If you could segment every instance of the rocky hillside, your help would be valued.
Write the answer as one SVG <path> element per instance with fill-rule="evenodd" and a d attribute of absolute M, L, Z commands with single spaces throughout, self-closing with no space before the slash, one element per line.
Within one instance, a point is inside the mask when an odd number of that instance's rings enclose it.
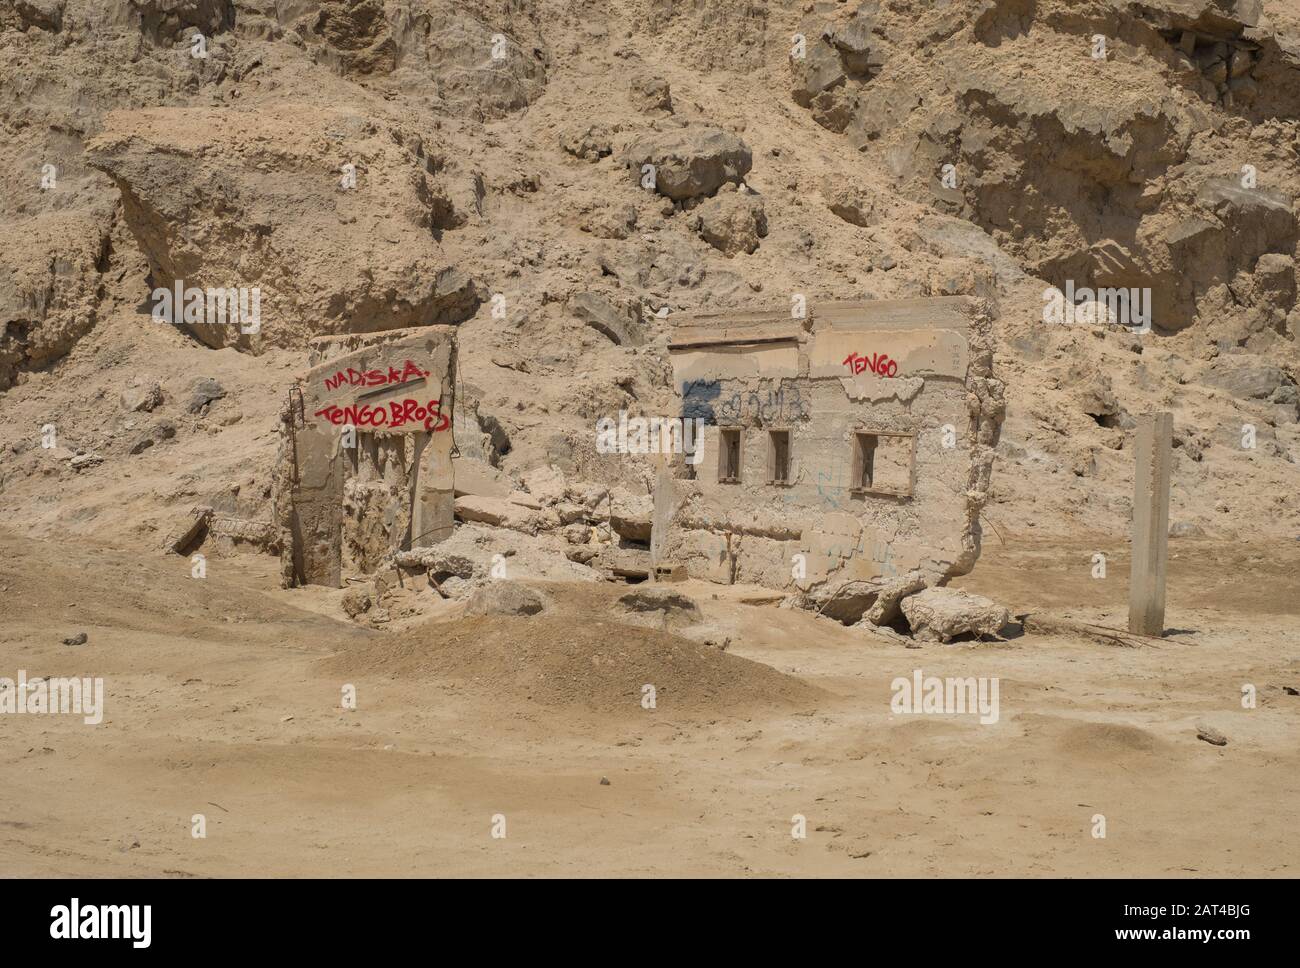
<path fill-rule="evenodd" d="M 666 333 L 673 312 L 738 307 L 781 309 L 800 293 L 811 301 L 973 293 L 995 297 L 1008 410 L 986 519 L 999 534 L 1126 532 L 1131 502 L 1133 416 L 1159 407 L 1175 413 L 1174 529 L 1226 538 L 1300 535 L 1296 193 L 1300 191 L 1300 17 L 1293 0 L 883 0 L 863 3 L 686 0 L 0 0 L 0 496 L 12 527 L 154 540 L 177 510 L 199 503 L 266 520 L 277 414 L 311 336 L 439 323 L 460 325 L 459 445 L 526 488 L 529 473 L 553 465 L 568 483 L 596 482 L 643 501 L 649 473 L 594 453 L 594 421 L 617 411 L 670 412 Z M 155 322 L 151 292 L 183 284 L 261 289 L 261 323 L 255 332 Z M 1149 333 L 1118 324 L 1104 305 L 1080 305 L 1066 322 L 1045 319 L 1046 292 L 1101 287 L 1150 288 Z"/>

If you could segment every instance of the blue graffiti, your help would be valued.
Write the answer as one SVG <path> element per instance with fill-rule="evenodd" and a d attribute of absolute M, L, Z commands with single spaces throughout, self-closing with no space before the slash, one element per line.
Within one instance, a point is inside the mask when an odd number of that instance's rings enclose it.
<path fill-rule="evenodd" d="M 682 392 L 682 416 L 702 418 L 710 425 L 754 418 L 763 423 L 778 423 L 809 419 L 812 406 L 803 397 L 799 388 L 778 383 L 775 389 L 768 388 L 744 392 L 737 390 L 724 398 L 721 380 L 716 379 L 685 381 Z"/>

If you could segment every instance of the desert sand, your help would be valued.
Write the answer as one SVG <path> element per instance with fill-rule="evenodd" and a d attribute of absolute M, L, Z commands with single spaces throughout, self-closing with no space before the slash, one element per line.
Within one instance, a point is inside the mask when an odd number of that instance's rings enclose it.
<path fill-rule="evenodd" d="M 607 0 L 0 0 L 0 675 L 101 677 L 103 722 L 66 715 L 0 714 L 0 876 L 956 876 L 1295 877 L 1300 863 L 1300 375 L 1296 197 L 1300 192 L 1300 13 L 1294 0 L 815 0 Z M 645 551 L 653 468 L 595 454 L 595 421 L 621 412 L 677 413 L 668 343 L 674 315 L 787 308 L 795 295 L 814 303 L 969 295 L 996 307 L 994 371 L 1007 403 L 981 518 L 982 556 L 954 585 L 1005 605 L 1013 619 L 997 636 L 918 645 L 897 629 L 847 626 L 754 585 L 672 584 L 700 613 L 660 628 L 618 604 L 630 588 L 585 564 L 609 543 Z M 549 603 L 539 615 L 466 615 L 471 582 L 397 594 L 366 575 L 342 588 L 284 587 L 271 519 L 280 418 L 315 338 L 433 326 L 456 327 L 455 440 L 464 464 L 530 505 L 522 524 L 456 526 L 512 553 L 516 579 Z M 1125 629 L 1137 420 L 1157 410 L 1174 415 L 1166 635 L 1122 645 L 1102 635 L 1032 631 L 1032 616 Z M 153 319 L 154 292 L 177 282 L 260 291 L 261 328 L 167 325 Z M 892 682 L 923 675 L 998 680 L 999 718 L 895 713 Z M 1153 325 L 1137 332 L 1097 307 L 1067 324 L 1044 318 L 1045 297 L 1077 284 L 1149 287 Z M 165 546 L 199 506 L 236 525 L 245 538 L 206 545 L 206 576 Z M 643 188 L 643 160 L 688 174 Z"/>

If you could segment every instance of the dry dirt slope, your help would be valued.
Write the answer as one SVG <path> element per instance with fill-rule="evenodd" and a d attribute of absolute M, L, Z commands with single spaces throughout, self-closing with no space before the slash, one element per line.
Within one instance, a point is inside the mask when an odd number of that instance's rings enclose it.
<path fill-rule="evenodd" d="M 1123 532 L 1130 512 L 1132 416 L 1160 407 L 1176 414 L 1175 523 L 1222 537 L 1298 532 L 1294 193 L 1297 185 L 1296 18 L 1287 3 L 994 2 L 811 4 L 492 3 L 409 0 L 394 4 L 317 2 L 285 8 L 244 0 L 202 4 L 3 0 L 0 4 L 0 226 L 0 383 L 4 383 L 0 492 L 26 528 L 130 532 L 149 542 L 172 508 L 204 503 L 264 518 L 275 411 L 313 333 L 461 320 L 464 447 L 515 475 L 552 463 L 574 481 L 612 479 L 643 488 L 641 468 L 602 465 L 591 448 L 594 420 L 624 407 L 658 413 L 672 407 L 658 310 L 787 305 L 792 292 L 815 299 L 995 291 L 1002 305 L 1000 369 L 1009 383 L 1009 412 L 989 519 L 1005 530 Z M 149 292 L 176 280 L 264 289 L 266 324 L 255 337 L 204 328 L 197 339 L 147 322 Z M 1045 287 L 1133 281 L 1150 285 L 1158 311 L 1154 333 L 1136 339 L 1112 327 L 1043 323 Z M 641 189 L 627 161 L 679 141 L 711 172 L 713 127 L 744 144 L 746 195 L 703 179 L 675 204 Z M 217 376 L 228 394 L 195 414 L 188 409 L 195 380 Z M 158 382 L 163 403 L 144 415 L 118 396 Z M 67 457 L 52 464 L 37 447 L 41 426 L 57 424 Z M 66 460 L 80 449 L 106 458 L 77 474 Z M 1243 163 L 1256 169 L 1255 189 L 1237 189 Z M 1090 56 L 1096 33 L 1108 38 L 1107 59 Z M 804 59 L 790 58 L 795 33 L 807 40 Z M 942 165 L 955 165 L 957 188 L 943 184 Z M 346 165 L 358 173 L 355 190 L 340 185 Z M 1256 447 L 1242 448 L 1244 424 L 1255 428 Z M 583 319 L 594 298 L 602 330 Z"/>

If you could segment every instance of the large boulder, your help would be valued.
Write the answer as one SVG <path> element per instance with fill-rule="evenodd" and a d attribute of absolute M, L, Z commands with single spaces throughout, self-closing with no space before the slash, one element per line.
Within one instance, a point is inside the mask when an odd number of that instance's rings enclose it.
<path fill-rule="evenodd" d="M 103 133 L 88 145 L 89 163 L 109 175 L 120 189 L 126 222 L 148 261 L 155 290 L 174 291 L 178 282 L 200 289 L 248 290 L 248 305 L 260 308 L 256 327 L 180 321 L 207 345 L 258 349 L 265 345 L 298 347 L 310 336 L 459 322 L 477 310 L 479 289 L 445 257 L 433 234 L 456 223 L 454 208 L 440 182 L 431 174 L 419 139 L 359 115 L 326 109 L 308 111 L 285 105 L 252 112 L 218 108 L 165 108 L 110 113 Z"/>
<path fill-rule="evenodd" d="M 695 226 L 703 239 L 729 257 L 742 253 L 751 254 L 758 249 L 761 238 L 766 237 L 768 226 L 762 202 L 756 195 L 733 191 L 720 191 L 717 196 L 704 202 L 694 213 Z"/>
<path fill-rule="evenodd" d="M 947 642 L 961 634 L 994 635 L 1011 619 L 1007 609 L 986 598 L 955 589 L 939 587 L 926 589 L 903 600 L 901 606 L 914 637 L 919 640 Z"/>
<path fill-rule="evenodd" d="M 752 167 L 751 149 L 738 137 L 713 126 L 694 124 L 647 134 L 631 143 L 623 153 L 623 161 L 633 172 L 639 182 L 643 176 L 643 165 L 654 165 L 654 191 L 676 201 L 715 194 L 725 182 L 739 183 Z"/>

